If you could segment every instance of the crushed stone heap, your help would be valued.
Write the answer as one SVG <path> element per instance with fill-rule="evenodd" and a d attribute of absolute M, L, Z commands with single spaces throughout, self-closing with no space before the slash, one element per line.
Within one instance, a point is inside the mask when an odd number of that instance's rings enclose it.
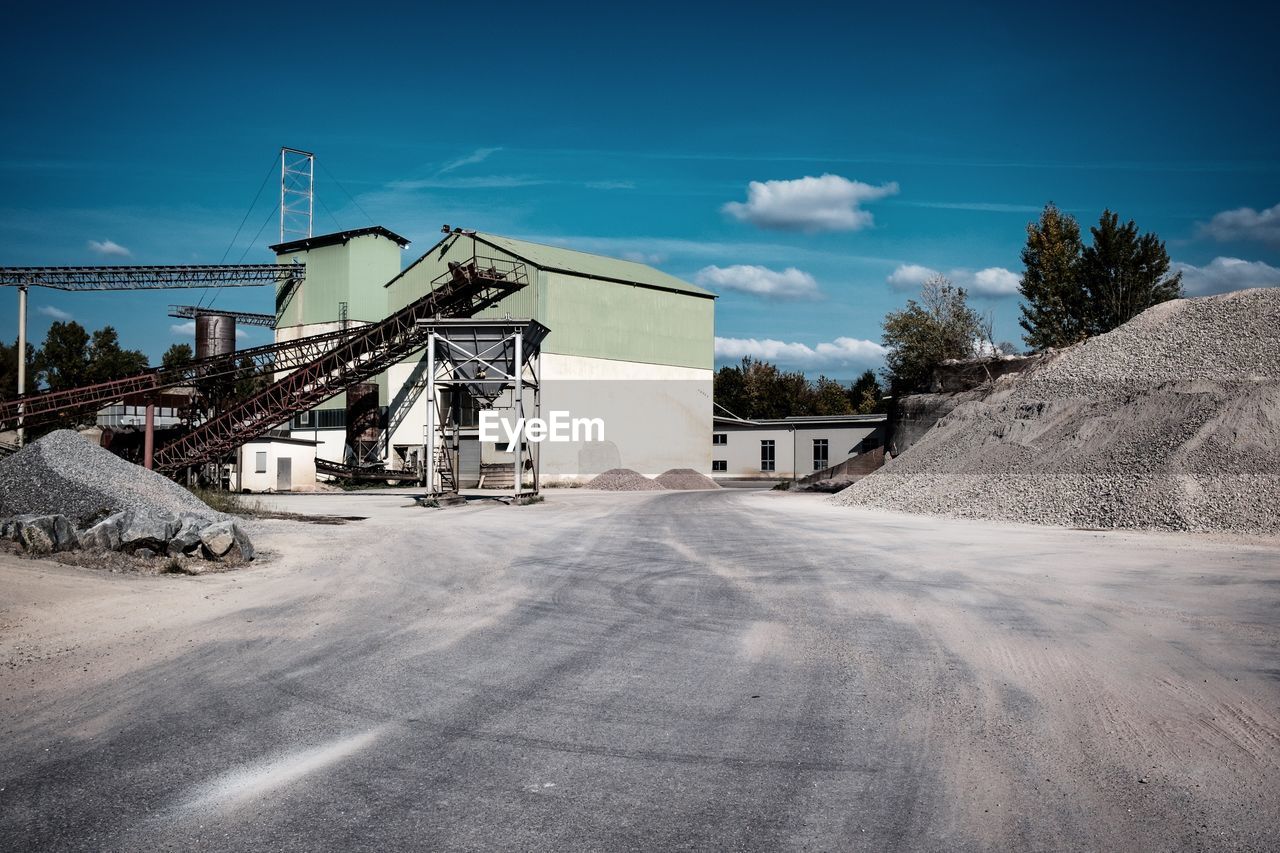
<path fill-rule="evenodd" d="M 720 489 L 720 485 L 714 480 L 692 469 L 686 468 L 678 468 L 665 471 L 654 479 L 662 488 L 676 490 L 689 490 Z"/>
<path fill-rule="evenodd" d="M 930 514 L 1095 528 L 1138 528 L 1280 534 L 1280 286 L 1171 302 L 1152 307 L 1120 328 L 1057 353 L 1028 372 L 998 380 L 985 398 L 960 404 L 905 453 L 831 499 L 837 503 Z"/>
<path fill-rule="evenodd" d="M 586 488 L 610 491 L 649 491 L 662 490 L 664 486 L 632 469 L 616 468 L 602 472 L 586 484 Z"/>

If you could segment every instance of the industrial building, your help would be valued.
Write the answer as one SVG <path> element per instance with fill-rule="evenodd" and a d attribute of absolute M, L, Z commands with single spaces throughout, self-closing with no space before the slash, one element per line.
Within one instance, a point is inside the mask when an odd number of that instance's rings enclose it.
<path fill-rule="evenodd" d="M 800 479 L 841 464 L 855 457 L 871 453 L 882 447 L 887 416 L 883 414 L 859 415 L 807 416 L 750 420 L 716 415 L 712 437 L 712 469 L 714 477 L 740 479 Z"/>
<path fill-rule="evenodd" d="M 402 271 L 401 253 L 409 241 L 383 227 L 372 227 L 294 240 L 272 246 L 281 264 L 305 264 L 306 277 L 277 287 L 277 343 L 379 322 L 466 269 L 487 271 L 519 287 L 474 315 L 479 320 L 533 320 L 546 330 L 531 361 L 536 376 L 524 409 L 601 420 L 605 435 L 574 442 L 543 442 L 537 455 L 542 480 L 583 481 L 608 468 L 627 467 L 651 475 L 680 466 L 711 474 L 712 383 L 714 352 L 714 294 L 643 264 L 483 233 L 450 229 L 440 241 Z M 428 352 L 421 351 L 315 409 L 294 414 L 289 426 L 293 436 L 316 441 L 319 459 L 356 465 L 382 462 L 393 470 L 427 464 L 428 399 L 425 393 Z M 460 488 L 511 479 L 514 462 L 503 441 L 482 441 L 479 410 L 486 404 L 464 394 L 448 401 L 446 388 L 433 420 L 457 448 L 456 471 Z"/>

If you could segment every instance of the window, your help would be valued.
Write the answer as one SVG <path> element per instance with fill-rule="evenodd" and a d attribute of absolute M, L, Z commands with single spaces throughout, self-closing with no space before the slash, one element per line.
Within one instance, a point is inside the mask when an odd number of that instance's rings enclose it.
<path fill-rule="evenodd" d="M 296 423 L 298 427 L 311 427 L 313 424 L 313 414 L 310 410 L 297 414 Z"/>
<path fill-rule="evenodd" d="M 712 472 L 727 472 L 727 460 L 712 460 Z"/>
<path fill-rule="evenodd" d="M 770 472 L 775 470 L 775 440 L 761 440 L 761 466 L 760 470 Z"/>
<path fill-rule="evenodd" d="M 255 467 L 256 473 L 267 473 L 267 451 L 257 451 L 255 455 L 256 457 L 256 465 Z"/>
<path fill-rule="evenodd" d="M 813 466 L 815 471 L 827 468 L 829 464 L 828 443 L 828 439 L 813 439 Z"/>
<path fill-rule="evenodd" d="M 713 433 L 713 445 L 727 445 L 727 433 Z"/>

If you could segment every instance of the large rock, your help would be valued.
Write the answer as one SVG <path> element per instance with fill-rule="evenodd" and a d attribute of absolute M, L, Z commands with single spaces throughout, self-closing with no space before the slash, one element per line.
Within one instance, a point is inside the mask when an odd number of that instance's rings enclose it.
<path fill-rule="evenodd" d="M 111 515 L 80 533 L 79 537 L 81 547 L 86 549 L 116 551 L 120 550 L 122 542 L 121 537 L 121 530 L 126 518 L 127 512 L 121 511 Z"/>
<path fill-rule="evenodd" d="M 180 528 L 168 543 L 167 553 L 171 556 L 175 556 L 191 554 L 199 550 L 202 545 L 201 531 L 203 527 L 207 526 L 208 522 L 197 517 L 184 517 Z"/>
<path fill-rule="evenodd" d="M 168 543 L 179 530 L 179 520 L 171 515 L 138 511 L 128 511 L 120 526 L 120 549 L 131 553 L 142 547 L 161 552 L 167 550 Z"/>
<path fill-rule="evenodd" d="M 71 550 L 78 547 L 79 542 L 74 529 L 67 517 L 60 515 L 45 515 L 41 516 L 22 516 L 15 519 L 16 538 L 26 552 L 37 554 L 47 554 L 59 551 Z"/>
<path fill-rule="evenodd" d="M 205 557 L 209 559 L 235 562 L 252 560 L 254 556 L 254 549 L 247 536 L 234 521 L 228 520 L 206 526 L 200 532 L 200 539 Z"/>

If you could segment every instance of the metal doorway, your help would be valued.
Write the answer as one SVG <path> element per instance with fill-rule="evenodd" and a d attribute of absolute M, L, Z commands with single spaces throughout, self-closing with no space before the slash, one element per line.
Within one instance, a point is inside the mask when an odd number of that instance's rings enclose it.
<path fill-rule="evenodd" d="M 291 458 L 277 458 L 276 492 L 291 491 Z"/>

